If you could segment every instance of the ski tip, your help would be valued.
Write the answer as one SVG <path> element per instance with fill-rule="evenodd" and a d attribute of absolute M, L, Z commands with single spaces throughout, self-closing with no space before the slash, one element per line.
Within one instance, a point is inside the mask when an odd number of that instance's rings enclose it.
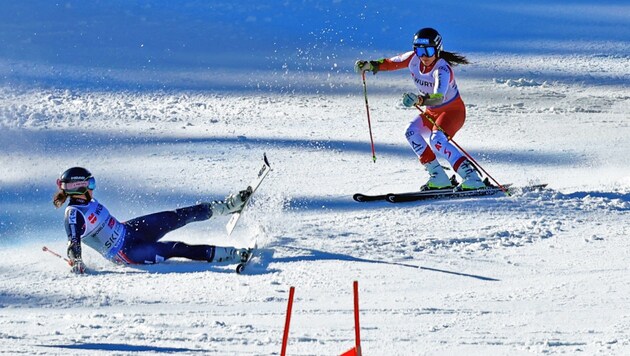
<path fill-rule="evenodd" d="M 263 153 L 263 159 L 265 164 L 270 167 L 270 164 L 267 157 L 266 153 Z"/>

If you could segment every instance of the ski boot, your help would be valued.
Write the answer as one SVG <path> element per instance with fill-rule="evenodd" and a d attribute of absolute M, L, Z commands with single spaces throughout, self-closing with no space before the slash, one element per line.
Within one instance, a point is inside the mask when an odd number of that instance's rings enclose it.
<path fill-rule="evenodd" d="M 240 258 L 240 263 L 244 263 L 248 262 L 252 255 L 253 251 L 253 249 L 251 248 L 244 248 L 240 249 L 237 249 L 237 256 L 241 257 Z"/>
<path fill-rule="evenodd" d="M 427 170 L 430 176 L 429 180 L 425 184 L 420 187 L 420 191 L 424 191 L 431 190 L 453 188 L 455 186 L 451 180 L 447 175 L 437 159 L 435 159 L 428 163 L 424 164 L 425 169 Z"/>
<path fill-rule="evenodd" d="M 210 203 L 213 213 L 220 215 L 226 215 L 235 213 L 241 211 L 244 205 L 248 198 L 252 193 L 251 188 L 247 187 L 249 189 L 243 190 L 238 193 L 227 196 L 225 200 L 221 201 L 214 201 Z"/>
<path fill-rule="evenodd" d="M 461 163 L 457 170 L 457 174 L 461 176 L 462 182 L 458 185 L 456 189 L 461 191 L 481 189 L 486 187 L 486 185 L 483 181 L 479 175 L 475 166 L 467 159 L 462 163 Z"/>
<path fill-rule="evenodd" d="M 236 274 L 241 274 L 245 268 L 248 263 L 251 259 L 253 255 L 254 248 L 240 249 L 240 254 L 241 262 L 237 265 L 236 270 Z"/>
<path fill-rule="evenodd" d="M 225 247 L 215 246 L 213 255 L 210 258 L 208 262 L 217 263 L 228 263 L 232 262 L 237 263 L 243 263 L 248 261 L 252 253 L 252 249 L 242 248 L 229 247 Z"/>

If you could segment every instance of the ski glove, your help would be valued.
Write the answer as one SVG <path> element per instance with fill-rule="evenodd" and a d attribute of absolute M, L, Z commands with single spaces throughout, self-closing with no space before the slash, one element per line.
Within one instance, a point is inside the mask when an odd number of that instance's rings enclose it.
<path fill-rule="evenodd" d="M 421 105 L 421 97 L 413 93 L 404 93 L 403 96 L 402 100 L 402 104 L 407 107 L 413 107 L 417 105 Z"/>
<path fill-rule="evenodd" d="M 413 93 L 404 93 L 403 96 L 402 100 L 402 104 L 407 107 L 409 107 L 420 106 L 424 104 L 425 100 L 429 98 L 429 96 L 425 94 L 420 96 Z"/>
<path fill-rule="evenodd" d="M 85 271 L 85 266 L 81 259 L 75 259 L 71 260 L 71 272 L 75 274 L 83 274 Z"/>
<path fill-rule="evenodd" d="M 355 62 L 355 66 L 354 68 L 355 72 L 360 73 L 362 73 L 368 71 L 373 72 L 373 75 L 377 73 L 379 69 L 379 61 L 373 61 L 359 60 Z"/>

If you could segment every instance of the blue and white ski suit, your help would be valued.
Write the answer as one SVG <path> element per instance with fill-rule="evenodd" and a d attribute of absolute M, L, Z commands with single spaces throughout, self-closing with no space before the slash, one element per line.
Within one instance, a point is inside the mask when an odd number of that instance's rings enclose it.
<path fill-rule="evenodd" d="M 181 257 L 196 260 L 212 261 L 215 253 L 215 246 L 207 245 L 188 245 L 182 242 L 167 241 L 163 242 L 158 241 L 167 233 L 184 226 L 190 222 L 208 220 L 212 215 L 210 204 L 200 204 L 173 210 L 160 212 L 136 218 L 125 222 L 121 222 L 111 215 L 107 208 L 95 199 L 89 201 L 79 198 L 72 197 L 65 211 L 65 226 L 69 241 L 68 254 L 76 258 L 81 258 L 81 242 L 100 252 L 105 258 L 117 263 L 128 264 L 149 264 L 158 263 L 173 257 Z"/>

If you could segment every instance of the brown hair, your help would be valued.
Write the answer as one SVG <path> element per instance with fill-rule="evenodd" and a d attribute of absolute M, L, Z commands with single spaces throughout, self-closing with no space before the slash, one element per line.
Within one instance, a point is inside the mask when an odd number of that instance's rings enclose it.
<path fill-rule="evenodd" d="M 60 208 L 64 204 L 68 197 L 68 195 L 62 190 L 58 190 L 53 196 L 53 204 L 56 208 Z"/>
<path fill-rule="evenodd" d="M 460 64 L 468 64 L 470 63 L 466 57 L 457 53 L 445 51 L 441 51 L 439 55 L 439 58 L 441 58 L 445 60 L 450 64 L 448 65 L 454 66 Z"/>

